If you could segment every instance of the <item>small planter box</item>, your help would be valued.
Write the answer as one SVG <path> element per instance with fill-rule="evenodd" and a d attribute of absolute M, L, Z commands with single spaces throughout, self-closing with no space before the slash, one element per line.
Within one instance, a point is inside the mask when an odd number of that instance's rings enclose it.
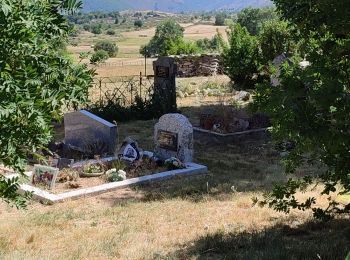
<path fill-rule="evenodd" d="M 207 173 L 207 167 L 205 166 L 193 163 L 188 163 L 186 169 L 180 169 L 158 173 L 141 177 L 128 179 L 124 181 L 115 182 L 107 183 L 100 185 L 92 187 L 79 189 L 58 194 L 55 194 L 50 192 L 31 185 L 25 184 L 20 185 L 20 192 L 32 192 L 34 199 L 38 200 L 44 203 L 51 204 L 67 200 L 78 199 L 83 197 L 92 196 L 112 191 L 130 186 L 148 182 L 159 181 L 172 178 L 176 176 L 187 176 Z M 116 158 L 112 157 L 110 158 L 105 158 L 104 161 L 111 161 Z M 8 178 L 19 176 L 17 173 L 12 175 L 6 176 Z M 80 167 L 82 163 L 78 163 L 73 166 L 73 168 Z M 33 174 L 29 172 L 25 174 L 29 177 Z"/>

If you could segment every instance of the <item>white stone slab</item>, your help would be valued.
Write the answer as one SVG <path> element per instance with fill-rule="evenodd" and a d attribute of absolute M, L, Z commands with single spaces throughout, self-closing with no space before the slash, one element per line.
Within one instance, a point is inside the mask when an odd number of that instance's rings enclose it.
<path fill-rule="evenodd" d="M 193 163 L 186 163 L 187 169 L 182 169 L 174 170 L 130 179 L 123 181 L 103 184 L 98 186 L 81 189 L 76 190 L 59 194 L 53 194 L 30 185 L 24 184 L 20 185 L 20 192 L 22 193 L 27 191 L 32 192 L 35 199 L 51 204 L 71 199 L 77 199 L 83 197 L 89 196 L 93 196 L 104 193 L 127 187 L 133 185 L 155 181 L 158 181 L 172 178 L 176 176 L 187 176 L 207 173 L 207 167 L 205 166 Z M 18 174 L 12 177 L 20 176 Z"/>

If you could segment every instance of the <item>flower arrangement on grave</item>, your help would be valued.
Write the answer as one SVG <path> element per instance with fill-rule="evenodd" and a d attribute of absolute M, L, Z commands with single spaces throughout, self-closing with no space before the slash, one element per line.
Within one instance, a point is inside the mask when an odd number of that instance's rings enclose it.
<path fill-rule="evenodd" d="M 65 182 L 76 181 L 79 179 L 79 172 L 73 169 L 69 168 L 65 168 L 65 169 L 60 170 L 59 175 L 58 173 L 57 181 L 63 183 Z"/>
<path fill-rule="evenodd" d="M 83 170 L 80 174 L 80 177 L 97 177 L 102 175 L 106 173 L 105 172 L 103 164 L 99 163 L 97 164 L 88 164 L 84 165 Z"/>
<path fill-rule="evenodd" d="M 172 157 L 166 160 L 165 161 L 165 166 L 170 170 L 181 169 L 185 169 L 186 167 L 187 166 L 178 159 L 179 158 Z"/>
<path fill-rule="evenodd" d="M 114 169 L 111 169 L 106 172 L 107 180 L 110 182 L 115 182 L 122 181 L 126 180 L 126 172 L 123 170 L 117 170 L 116 168 L 112 168 Z"/>

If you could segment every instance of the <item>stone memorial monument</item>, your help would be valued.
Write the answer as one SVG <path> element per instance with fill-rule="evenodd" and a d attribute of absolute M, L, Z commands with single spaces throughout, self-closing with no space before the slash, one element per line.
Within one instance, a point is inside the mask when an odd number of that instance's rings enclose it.
<path fill-rule="evenodd" d="M 193 128 L 191 124 L 188 119 L 184 116 L 180 114 L 165 114 L 160 118 L 158 123 L 155 125 L 154 134 L 155 143 L 156 145 L 155 152 L 164 159 L 168 159 L 172 157 L 178 158 L 181 162 L 185 163 L 192 162 L 193 154 Z"/>
<path fill-rule="evenodd" d="M 162 114 L 167 113 L 172 113 L 177 112 L 176 95 L 176 82 L 177 66 L 175 62 L 174 58 L 168 57 L 160 57 L 155 61 L 153 63 L 153 67 L 155 75 L 154 80 L 154 87 L 153 102 L 158 108 Z"/>
<path fill-rule="evenodd" d="M 117 130 L 117 126 L 85 110 L 69 113 L 64 115 L 65 135 L 65 144 L 74 146 L 79 148 L 83 150 L 87 145 L 99 142 L 105 143 L 107 147 L 107 153 L 111 155 L 115 153 L 116 149 Z"/>

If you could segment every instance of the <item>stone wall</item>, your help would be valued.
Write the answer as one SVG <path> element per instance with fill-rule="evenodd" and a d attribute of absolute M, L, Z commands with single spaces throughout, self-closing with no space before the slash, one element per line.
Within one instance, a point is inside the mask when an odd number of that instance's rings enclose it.
<path fill-rule="evenodd" d="M 221 56 L 219 55 L 205 55 L 197 56 L 192 55 L 188 56 L 178 56 L 174 57 L 177 65 L 178 70 L 177 75 L 179 77 L 187 77 L 204 76 L 208 76 L 224 74 L 224 68 Z"/>

